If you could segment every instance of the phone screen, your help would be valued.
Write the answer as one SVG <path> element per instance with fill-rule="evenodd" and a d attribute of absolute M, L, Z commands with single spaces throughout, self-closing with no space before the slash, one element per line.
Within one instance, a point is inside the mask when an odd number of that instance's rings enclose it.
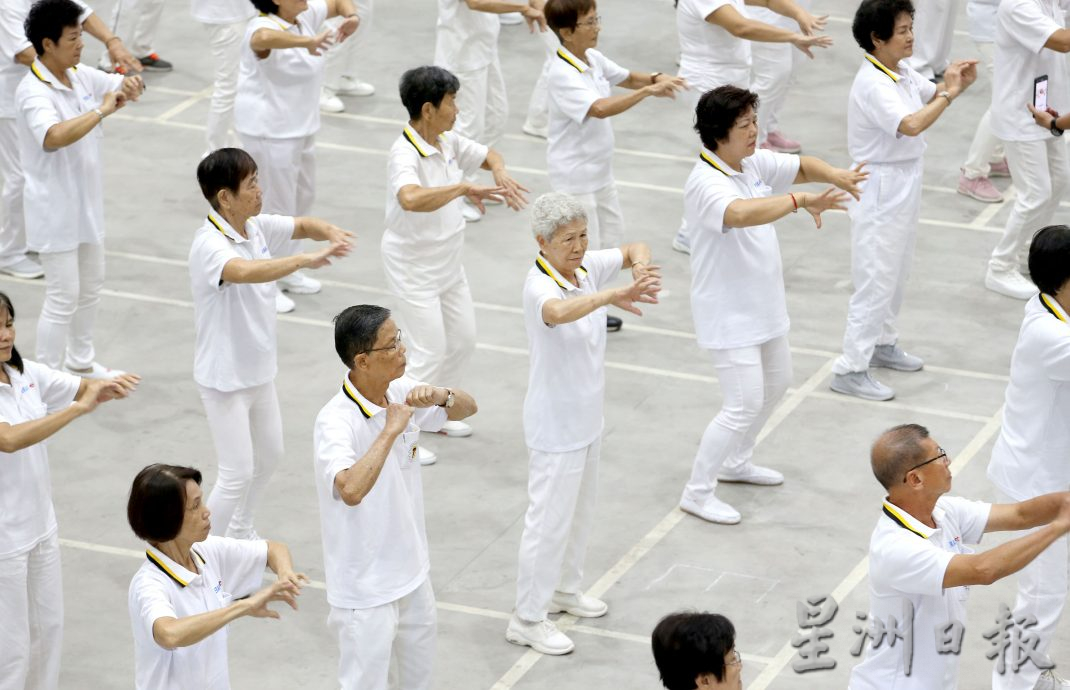
<path fill-rule="evenodd" d="M 1048 77 L 1045 75 L 1035 79 L 1034 84 L 1034 88 L 1033 103 L 1035 108 L 1041 111 L 1047 110 L 1048 106 L 1047 94 L 1048 88 Z"/>

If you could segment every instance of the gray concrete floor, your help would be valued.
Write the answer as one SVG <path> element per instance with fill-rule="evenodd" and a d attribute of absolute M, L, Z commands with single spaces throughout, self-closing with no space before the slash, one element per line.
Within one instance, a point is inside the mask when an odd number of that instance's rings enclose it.
<path fill-rule="evenodd" d="M 542 658 L 506 643 L 502 634 L 513 601 L 516 551 L 526 502 L 526 458 L 519 419 L 527 365 L 519 307 L 521 283 L 535 251 L 525 215 L 498 208 L 468 230 L 466 266 L 477 304 L 480 343 L 465 385 L 481 403 L 471 439 L 429 441 L 442 460 L 424 473 L 433 580 L 440 602 L 438 690 L 626 688 L 659 688 L 646 639 L 659 616 L 682 607 L 723 612 L 737 625 L 747 688 L 843 688 L 851 666 L 853 612 L 867 608 L 865 552 L 883 493 L 868 470 L 867 446 L 882 428 L 906 421 L 924 422 L 956 460 L 956 494 L 991 499 L 995 493 L 984 477 L 1023 304 L 982 289 L 984 261 L 1008 212 L 1008 204 L 986 206 L 954 193 L 958 170 L 990 92 L 985 76 L 928 135 L 926 186 L 914 273 L 901 319 L 904 346 L 928 360 L 925 372 L 880 375 L 900 393 L 893 403 L 868 404 L 828 392 L 829 366 L 840 344 L 849 289 L 848 223 L 843 215 L 829 217 L 817 232 L 803 213 L 780 223 L 796 368 L 794 389 L 767 428 L 756 459 L 786 473 L 779 488 L 725 486 L 719 494 L 744 513 L 739 527 L 710 526 L 675 508 L 701 432 L 720 404 L 713 370 L 691 337 L 687 258 L 668 249 L 681 211 L 681 189 L 697 148 L 683 104 L 650 100 L 615 120 L 618 150 L 615 163 L 631 240 L 648 240 L 665 269 L 665 299 L 609 339 L 606 425 L 598 524 L 588 559 L 588 583 L 611 604 L 610 615 L 571 629 L 578 649 L 568 658 Z M 191 372 L 193 328 L 185 258 L 206 207 L 195 184 L 211 71 L 204 32 L 189 17 L 186 2 L 168 2 L 157 50 L 177 65 L 173 74 L 149 75 L 147 96 L 108 122 L 105 149 L 109 278 L 95 338 L 101 361 L 145 376 L 136 400 L 110 405 L 62 432 L 50 443 L 55 499 L 65 546 L 66 625 L 63 688 L 130 687 L 134 667 L 125 593 L 143 548 L 126 527 L 123 510 L 130 480 L 141 466 L 159 461 L 199 466 L 214 480 L 214 456 Z M 297 298 L 298 310 L 280 319 L 280 388 L 288 456 L 267 491 L 257 524 L 261 534 L 289 543 L 298 565 L 322 583 L 323 567 L 311 462 L 311 425 L 316 411 L 335 392 L 342 370 L 333 352 L 329 318 L 350 303 L 392 303 L 384 289 L 378 253 L 383 214 L 385 154 L 404 117 L 395 89 L 401 71 L 433 58 L 434 2 L 399 0 L 379 4 L 364 76 L 379 88 L 372 99 L 347 99 L 348 113 L 325 117 L 320 137 L 317 214 L 359 233 L 356 255 L 318 274 L 326 280 L 323 294 Z M 231 626 L 231 675 L 235 688 L 324 688 L 333 686 L 337 651 L 325 624 L 327 609 L 321 585 L 304 592 L 299 613 L 284 612 L 282 621 L 242 620 Z M 805 142 L 807 152 L 844 166 L 846 94 L 861 55 L 848 34 L 853 1 L 819 0 L 837 44 L 802 69 L 782 115 L 783 130 Z M 604 1 L 602 49 L 627 67 L 673 72 L 676 53 L 674 18 L 669 0 Z M 543 141 L 519 133 L 542 47 L 523 27 L 505 27 L 500 45 L 513 108 L 502 150 L 517 177 L 537 193 L 547 191 Z M 841 604 L 831 641 L 835 670 L 799 676 L 790 667 L 796 601 L 819 593 L 834 593 Z M 961 669 L 961 688 L 988 688 L 987 630 L 1001 603 L 1013 601 L 1013 580 L 974 589 Z M 31 352 L 43 283 L 2 278 L 0 285 L 16 301 L 23 351 Z M 1070 626 L 1065 621 L 1053 648 L 1059 661 L 1070 651 Z M 973 56 L 973 44 L 959 31 L 953 56 Z M 107 18 L 112 2 L 102 0 L 95 8 Z M 89 45 L 85 62 L 94 62 L 100 47 Z"/>

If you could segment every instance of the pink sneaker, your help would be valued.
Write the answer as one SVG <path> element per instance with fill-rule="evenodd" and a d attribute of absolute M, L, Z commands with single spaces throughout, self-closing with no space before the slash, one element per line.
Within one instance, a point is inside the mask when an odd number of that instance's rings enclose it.
<path fill-rule="evenodd" d="M 1000 161 L 990 164 L 990 170 L 989 177 L 1011 177 L 1008 164 L 1005 158 Z"/>
<path fill-rule="evenodd" d="M 980 177 L 973 179 L 967 178 L 964 174 L 960 174 L 957 192 L 982 202 L 991 203 L 998 203 L 1004 200 L 1002 194 L 990 181 L 987 177 Z"/>
<path fill-rule="evenodd" d="M 778 131 L 774 131 L 769 133 L 766 141 L 762 143 L 762 148 L 769 149 L 783 153 L 797 154 L 801 151 L 801 143 L 788 138 Z"/>

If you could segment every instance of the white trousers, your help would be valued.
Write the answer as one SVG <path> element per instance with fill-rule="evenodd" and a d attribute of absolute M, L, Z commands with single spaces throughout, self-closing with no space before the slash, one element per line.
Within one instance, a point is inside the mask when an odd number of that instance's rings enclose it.
<path fill-rule="evenodd" d="M 504 133 L 508 112 L 508 104 L 504 79 L 502 75 L 499 61 L 496 57 L 488 66 L 478 70 L 454 73 L 460 83 L 460 88 L 456 96 L 458 112 L 453 131 L 461 135 L 490 147 L 497 145 Z M 477 174 L 471 174 L 466 177 L 471 181 L 476 178 Z"/>
<path fill-rule="evenodd" d="M 165 0 L 117 0 L 112 12 L 110 25 L 115 34 L 130 37 L 126 44 L 135 58 L 145 57 L 153 52 L 152 46 L 161 17 Z"/>
<path fill-rule="evenodd" d="M 209 44 L 215 68 L 212 97 L 206 126 L 207 144 L 209 152 L 232 145 L 233 140 L 230 133 L 233 122 L 233 113 L 239 70 L 241 42 L 246 24 L 245 22 L 226 24 L 204 24 L 209 40 Z"/>
<path fill-rule="evenodd" d="M 1065 663 L 1064 654 L 1057 650 L 1049 653 L 1052 638 L 1056 635 L 1062 612 L 1067 601 L 1070 579 L 1070 536 L 1065 535 L 1051 545 L 1029 564 L 1017 573 L 1018 592 L 1013 611 L 1015 618 L 1030 615 L 1036 618 L 1037 625 L 1029 628 L 1029 632 L 1038 636 L 1040 640 L 1036 650 L 1048 655 L 1055 664 Z M 1033 663 L 1026 663 L 1014 674 L 1012 669 L 1008 658 L 1006 672 L 1001 675 L 993 667 L 992 690 L 1032 690 L 1041 672 Z M 1013 503 L 1017 501 L 1000 492 L 1000 503 Z M 1035 530 L 1022 531 L 1013 536 L 1023 536 Z"/>
<path fill-rule="evenodd" d="M 43 252 L 38 255 L 44 271 L 45 296 L 37 327 L 36 360 L 54 369 L 62 368 L 65 360 L 69 368 L 85 369 L 91 366 L 95 358 L 92 336 L 100 301 L 100 295 L 105 275 L 105 261 L 104 246 L 97 244 L 80 244 L 77 249 L 63 252 Z"/>
<path fill-rule="evenodd" d="M 23 555 L 0 559 L 0 674 L 0 690 L 53 690 L 58 687 L 63 627 L 63 588 L 58 537 L 54 535 Z"/>
<path fill-rule="evenodd" d="M 216 452 L 218 467 L 217 478 L 206 503 L 211 510 L 212 535 L 248 538 L 254 529 L 254 513 L 262 492 L 283 456 L 282 421 L 274 381 L 262 385 L 235 391 L 225 392 L 198 385 Z"/>
<path fill-rule="evenodd" d="M 1005 156 L 1003 146 L 999 139 L 992 133 L 990 125 L 990 109 L 987 108 L 978 125 L 963 167 L 963 173 L 969 179 L 976 179 L 982 177 L 988 177 L 991 171 L 990 164 L 992 160 L 1000 160 Z M 988 42 L 976 42 L 976 47 L 988 73 L 991 83 L 994 75 L 994 43 Z"/>
<path fill-rule="evenodd" d="M 545 619 L 554 591 L 576 594 L 580 593 L 587 546 L 594 523 L 601 441 L 600 437 L 589 446 L 569 453 L 547 453 L 529 448 L 529 499 L 519 551 L 516 613 L 523 621 L 534 622 Z"/>
<path fill-rule="evenodd" d="M 525 125 L 528 129 L 545 130 L 548 126 L 549 109 L 548 92 L 548 75 L 551 62 L 555 57 L 556 50 L 561 45 L 552 30 L 537 33 L 544 44 L 545 58 L 530 98 L 527 113 Z"/>
<path fill-rule="evenodd" d="M 341 76 L 356 77 L 359 64 L 364 56 L 370 30 L 373 22 L 374 10 L 374 0 L 356 0 L 357 13 L 360 20 L 357 31 L 342 43 L 332 47 L 326 54 L 326 76 L 325 85 L 330 88 L 338 88 Z"/>
<path fill-rule="evenodd" d="M 782 336 L 761 344 L 747 347 L 709 351 L 712 358 L 722 392 L 722 408 L 703 433 L 693 465 L 692 473 L 683 493 L 701 506 L 713 496 L 717 486 L 717 475 L 722 467 L 736 468 L 750 462 L 758 435 L 774 409 L 789 388 L 793 377 L 792 360 L 787 336 Z"/>
<path fill-rule="evenodd" d="M 291 216 L 305 216 L 310 214 L 315 195 L 316 174 L 315 135 L 293 138 L 270 138 L 256 137 L 240 134 L 242 146 L 256 161 L 263 202 L 262 213 L 271 213 Z M 302 252 L 301 240 L 283 239 L 269 240 L 269 250 L 273 258 L 289 256 Z"/>
<path fill-rule="evenodd" d="M 915 37 L 913 55 L 906 59 L 907 64 L 927 78 L 933 78 L 936 73 L 941 73 L 948 67 L 958 0 L 925 0 L 916 4 L 914 21 Z"/>
<path fill-rule="evenodd" d="M 476 336 L 475 313 L 469 286 L 462 267 L 460 280 L 436 295 L 415 295 L 393 277 L 393 271 L 402 269 L 390 266 L 390 258 L 384 255 L 386 284 L 397 299 L 397 322 L 404 334 L 404 341 L 408 353 L 407 374 L 417 380 L 440 386 L 458 385 L 475 348 Z M 407 270 L 420 270 L 414 266 L 409 266 Z"/>
<path fill-rule="evenodd" d="M 617 188 L 614 182 L 607 186 L 594 192 L 572 195 L 584 208 L 587 214 L 588 240 L 590 250 L 613 248 L 621 246 L 624 234 L 624 221 Z"/>
<path fill-rule="evenodd" d="M 430 690 L 436 642 L 437 620 L 433 590 L 429 578 L 414 591 L 394 602 L 367 609 L 346 609 L 331 607 L 327 624 L 337 637 L 339 646 L 339 683 L 342 690 Z"/>
<path fill-rule="evenodd" d="M 760 106 L 758 110 L 759 142 L 764 142 L 770 133 L 778 128 L 777 115 L 784 102 L 790 86 L 794 62 L 792 52 L 798 52 L 790 43 L 771 43 L 755 41 L 751 43 L 752 68 L 751 88 L 759 97 Z"/>
<path fill-rule="evenodd" d="M 23 205 L 24 174 L 22 169 L 18 147 L 16 122 L 15 118 L 0 118 L 0 180 L 3 186 L 0 198 L 0 267 L 10 266 L 23 258 L 27 253 Z"/>
<path fill-rule="evenodd" d="M 1039 230 L 1050 223 L 1057 207 L 1067 188 L 1067 181 L 1070 171 L 1065 140 L 1061 138 L 1049 137 L 1038 141 L 1005 141 L 1006 155 L 1017 193 L 1014 204 L 1001 237 L 990 258 L 989 266 L 992 271 L 1018 270 L 1020 253 L 1027 251 L 1032 236 Z"/>
<path fill-rule="evenodd" d="M 849 206 L 852 248 L 851 259 L 851 273 L 854 290 L 849 302 L 842 354 L 833 365 L 833 372 L 837 374 L 867 371 L 876 345 L 896 344 L 898 337 L 895 323 L 901 307 L 913 256 L 920 209 L 923 168 L 923 158 L 914 161 L 892 164 L 869 164 L 869 177 L 864 184 L 860 201 Z"/>

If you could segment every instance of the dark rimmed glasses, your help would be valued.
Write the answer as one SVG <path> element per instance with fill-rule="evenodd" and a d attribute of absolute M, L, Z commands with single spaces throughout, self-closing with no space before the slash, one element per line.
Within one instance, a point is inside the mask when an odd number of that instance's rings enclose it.
<path fill-rule="evenodd" d="M 939 455 L 927 460 L 912 467 L 906 471 L 903 478 L 903 482 L 906 483 L 908 474 L 912 471 L 916 470 L 930 463 L 942 460 L 947 464 L 949 460 L 947 453 L 940 447 L 938 447 Z"/>
<path fill-rule="evenodd" d="M 397 352 L 402 344 L 402 332 L 399 328 L 391 345 L 382 347 L 374 348 L 365 351 L 365 353 L 370 353 L 378 351 L 386 351 Z"/>

